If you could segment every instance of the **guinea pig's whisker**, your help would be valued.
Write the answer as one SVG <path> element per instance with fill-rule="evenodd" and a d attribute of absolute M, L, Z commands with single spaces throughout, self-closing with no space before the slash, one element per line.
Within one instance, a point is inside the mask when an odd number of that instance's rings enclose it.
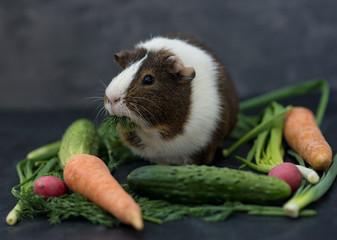
<path fill-rule="evenodd" d="M 95 101 L 99 100 L 103 100 L 103 97 L 101 96 L 97 97 L 93 96 L 91 97 L 87 97 L 84 99 L 94 100 Z"/>
<path fill-rule="evenodd" d="M 101 110 L 101 108 L 104 108 L 104 102 L 102 101 L 100 102 L 100 104 L 96 104 L 95 111 Z M 102 100 L 102 99 L 101 99 Z"/>
<path fill-rule="evenodd" d="M 158 126 L 160 126 L 159 122 L 158 121 L 151 112 L 148 111 L 144 106 L 140 105 L 139 106 L 141 107 L 151 115 L 154 119 Z M 158 141 L 162 146 L 163 150 L 164 148 L 165 150 L 166 146 L 162 140 L 160 139 L 162 138 L 158 139 Z M 167 140 L 168 140 L 167 136 L 164 134 L 160 135 Z"/>
<path fill-rule="evenodd" d="M 130 103 L 135 109 L 141 117 L 142 118 L 144 119 L 145 118 L 139 111 L 136 105 L 132 103 Z M 162 149 L 165 149 L 166 147 L 166 146 L 162 140 L 160 139 L 159 138 L 157 142 L 158 142 L 162 145 Z M 161 136 L 164 136 L 165 140 L 166 139 L 168 138 L 164 135 Z M 155 120 L 159 126 L 159 124 L 158 121 L 155 119 Z M 149 120 L 147 119 L 146 120 L 149 124 Z M 138 105 L 139 106 L 143 107 L 144 106 Z M 152 117 L 154 116 L 150 113 L 152 116 Z"/>
<path fill-rule="evenodd" d="M 99 96 L 86 97 L 79 101 L 78 102 L 77 104 L 82 104 L 83 102 L 87 102 L 87 107 L 89 107 L 94 104 L 95 104 L 99 101 L 103 101 L 102 102 L 104 101 L 103 95 L 104 97 L 105 90 L 107 87 L 107 86 L 96 74 L 91 71 L 88 71 L 87 69 L 87 73 L 91 75 L 94 80 L 98 83 L 98 85 L 94 94 L 96 95 L 97 94 Z"/>
<path fill-rule="evenodd" d="M 145 120 L 149 125 L 150 123 L 150 122 L 148 118 L 142 114 L 137 106 L 139 106 L 139 105 L 135 103 L 131 103 L 132 105 L 140 116 L 142 118 L 140 119 L 145 119 Z"/>
<path fill-rule="evenodd" d="M 127 110 L 127 118 L 128 116 L 131 120 L 131 116 L 132 116 L 131 112 L 128 108 L 124 108 Z"/>
<path fill-rule="evenodd" d="M 154 105 L 155 107 L 159 108 L 159 107 L 155 102 L 144 97 L 132 97 L 131 95 L 131 98 L 138 99 L 140 99 L 148 101 Z"/>
<path fill-rule="evenodd" d="M 107 88 L 107 85 L 97 76 L 98 75 L 92 72 L 89 72 L 90 75 L 99 83 L 100 83 L 101 87 L 105 88 L 103 89 Z"/>
<path fill-rule="evenodd" d="M 131 103 L 141 117 L 142 118 L 144 119 L 144 116 L 140 113 L 138 109 L 135 105 L 136 104 L 136 105 L 141 107 L 150 114 L 155 121 L 157 125 L 160 125 L 158 121 L 151 112 L 147 111 L 149 110 L 143 106 L 142 105 L 134 103 L 134 104 Z M 148 101 L 152 103 L 154 106 L 159 108 L 159 106 L 157 104 L 150 100 L 146 98 L 142 97 L 134 97 L 130 96 L 130 98 L 137 99 L 143 99 Z M 168 137 L 164 134 L 162 134 L 163 137 L 168 140 Z M 149 119 L 147 119 L 145 120 L 149 123 L 150 122 Z M 161 142 L 164 148 L 165 148 L 165 147 L 164 143 Z"/>
<path fill-rule="evenodd" d="M 130 118 L 135 128 L 138 126 L 140 126 L 144 125 L 144 121 L 140 121 L 139 119 L 140 118 L 136 116 L 138 115 L 133 114 L 129 108 L 126 108 L 127 112 L 127 116 L 126 117 Z"/>
<path fill-rule="evenodd" d="M 148 119 L 144 116 L 143 115 L 139 110 L 136 105 L 137 104 L 135 104 L 131 102 L 129 102 L 134 108 L 142 120 L 143 118 L 145 122 L 148 123 L 149 123 L 149 119 Z"/>
<path fill-rule="evenodd" d="M 133 119 L 131 111 L 126 107 L 125 109 L 127 112 L 126 116 L 124 116 L 130 118 L 128 119 Z"/>
<path fill-rule="evenodd" d="M 106 118 L 107 111 L 106 110 L 104 106 L 105 105 L 101 106 L 99 111 L 98 111 L 94 120 L 95 125 L 99 125 L 97 124 L 102 121 L 100 120 Z"/>
<path fill-rule="evenodd" d="M 145 107 L 139 104 L 137 106 L 141 107 L 151 115 L 151 116 L 158 125 L 160 125 L 158 121 L 154 115 Z"/>
<path fill-rule="evenodd" d="M 149 118 L 145 115 L 141 113 L 138 107 L 141 106 L 141 105 L 134 103 L 132 104 L 135 109 L 139 115 L 141 120 L 140 123 L 141 121 L 141 125 L 144 125 L 148 127 L 151 126 L 151 122 Z M 158 125 L 158 121 L 154 118 L 154 119 L 157 123 Z"/>
<path fill-rule="evenodd" d="M 83 103 L 84 103 L 88 104 L 85 106 L 89 107 L 95 103 L 99 101 L 102 101 L 103 103 L 103 97 L 99 96 L 101 97 L 97 97 L 93 96 L 94 97 L 86 97 L 78 101 L 75 105 L 79 105 Z"/>

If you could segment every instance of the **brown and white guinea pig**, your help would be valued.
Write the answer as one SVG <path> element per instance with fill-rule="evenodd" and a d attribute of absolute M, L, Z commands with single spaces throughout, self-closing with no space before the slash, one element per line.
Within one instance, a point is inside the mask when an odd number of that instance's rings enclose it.
<path fill-rule="evenodd" d="M 225 138 L 229 136 L 236 123 L 238 108 L 238 98 L 236 89 L 227 71 L 217 58 L 199 38 L 188 34 L 171 34 L 161 37 L 156 37 L 136 45 L 133 50 L 123 50 L 115 55 L 115 60 L 124 70 L 118 75 L 112 79 L 105 92 L 104 103 L 106 109 L 110 115 L 129 117 L 137 127 L 128 133 L 119 127 L 119 132 L 122 140 L 134 153 L 154 163 L 166 165 L 211 164 L 217 149 Z"/>

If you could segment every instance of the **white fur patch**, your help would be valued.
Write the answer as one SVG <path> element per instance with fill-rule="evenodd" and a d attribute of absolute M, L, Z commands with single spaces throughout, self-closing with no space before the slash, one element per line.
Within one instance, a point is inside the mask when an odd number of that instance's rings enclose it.
<path fill-rule="evenodd" d="M 133 149 L 135 153 L 154 161 L 161 163 L 185 164 L 190 162 L 189 157 L 205 146 L 210 142 L 212 135 L 216 128 L 220 118 L 221 104 L 217 85 L 218 81 L 217 63 L 215 63 L 212 57 L 206 52 L 196 47 L 181 40 L 158 37 L 145 42 L 140 43 L 135 47 L 141 47 L 154 51 L 162 49 L 169 50 L 182 60 L 186 67 L 194 67 L 197 76 L 192 80 L 192 104 L 189 118 L 184 130 L 184 134 L 168 141 L 162 140 L 160 135 L 157 131 L 153 130 L 148 131 L 140 130 L 137 133 L 148 147 L 144 149 Z"/>
<path fill-rule="evenodd" d="M 105 93 L 108 98 L 110 102 L 104 106 L 111 115 L 122 116 L 127 116 L 131 117 L 130 114 L 132 114 L 127 108 L 124 102 L 124 98 L 126 94 L 126 90 L 127 90 L 143 62 L 147 56 L 146 54 L 142 59 L 132 64 L 125 69 L 111 81 L 105 91 Z M 121 99 L 117 104 L 113 104 L 115 99 Z"/>

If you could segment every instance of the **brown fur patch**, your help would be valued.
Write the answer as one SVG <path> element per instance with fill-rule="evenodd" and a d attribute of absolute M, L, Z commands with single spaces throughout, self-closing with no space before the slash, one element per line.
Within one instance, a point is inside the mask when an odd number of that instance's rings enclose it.
<path fill-rule="evenodd" d="M 191 82 L 180 78 L 179 75 L 172 73 L 172 62 L 167 60 L 169 56 L 174 55 L 166 50 L 161 50 L 157 52 L 153 51 L 149 51 L 147 57 L 142 64 L 134 79 L 127 90 L 127 94 L 125 100 L 127 107 L 135 113 L 141 116 L 144 120 L 148 122 L 151 127 L 156 129 L 160 129 L 163 139 L 169 140 L 178 135 L 183 134 L 184 129 L 183 128 L 187 120 L 189 114 L 191 102 Z M 155 78 L 154 84 L 148 86 L 142 84 L 143 77 L 149 74 Z"/>
<path fill-rule="evenodd" d="M 147 51 L 146 49 L 142 48 L 135 48 L 137 49 L 129 50 L 122 50 L 119 52 L 115 54 L 115 60 L 122 68 L 126 68 L 129 65 L 140 60 L 146 55 Z"/>
<path fill-rule="evenodd" d="M 141 140 L 138 136 L 135 131 L 124 131 L 123 129 L 119 128 L 119 134 L 121 138 L 121 139 L 125 144 L 133 146 L 141 149 L 145 147 Z"/>

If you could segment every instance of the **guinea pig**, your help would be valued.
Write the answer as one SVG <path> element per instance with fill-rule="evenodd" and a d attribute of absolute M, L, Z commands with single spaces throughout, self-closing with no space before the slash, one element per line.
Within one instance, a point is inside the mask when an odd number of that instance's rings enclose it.
<path fill-rule="evenodd" d="M 238 109 L 238 97 L 236 88 L 228 72 L 215 55 L 203 42 L 200 38 L 189 34 L 178 33 L 155 37 L 143 42 L 138 43 L 133 50 L 123 50 L 115 55 L 115 60 L 123 69 L 109 84 L 105 90 L 104 103 L 105 108 L 110 115 L 130 118 L 135 126 L 131 131 L 127 131 L 119 126 L 119 133 L 122 140 L 135 154 L 154 163 L 164 165 L 211 164 L 217 149 L 230 134 L 236 124 Z"/>

